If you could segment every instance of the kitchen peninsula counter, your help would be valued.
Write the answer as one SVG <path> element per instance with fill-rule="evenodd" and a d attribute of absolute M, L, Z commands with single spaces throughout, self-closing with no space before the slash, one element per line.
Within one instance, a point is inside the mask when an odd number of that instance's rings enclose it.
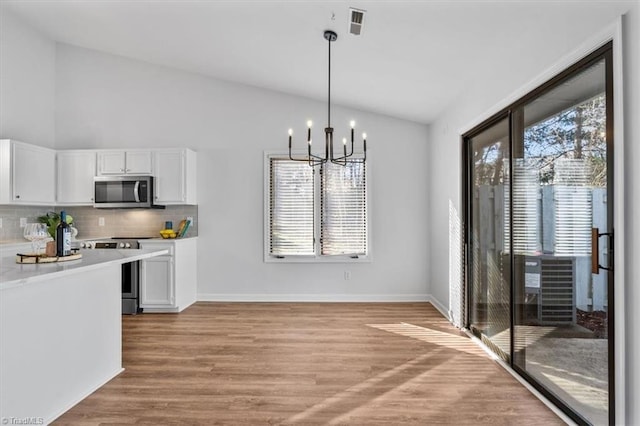
<path fill-rule="evenodd" d="M 84 250 L 82 259 L 50 264 L 15 264 L 15 250 L 2 247 L 0 265 L 0 418 L 19 421 L 30 418 L 36 424 L 48 424 L 124 370 L 122 360 L 122 264 L 166 254 L 166 249 L 126 250 Z"/>
<path fill-rule="evenodd" d="M 18 264 L 15 260 L 16 256 L 3 254 L 0 258 L 0 291 L 14 287 L 36 282 L 58 278 L 68 275 L 84 272 L 114 264 L 118 265 L 162 255 L 167 253 L 166 249 L 136 249 L 119 250 L 83 250 L 81 259 L 69 261 L 37 264 Z"/>

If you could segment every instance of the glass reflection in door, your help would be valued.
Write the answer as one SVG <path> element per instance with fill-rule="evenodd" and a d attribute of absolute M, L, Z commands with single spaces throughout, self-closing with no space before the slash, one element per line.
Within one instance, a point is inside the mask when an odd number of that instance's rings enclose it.
<path fill-rule="evenodd" d="M 514 124 L 522 136 L 514 139 L 512 172 L 513 178 L 513 234 L 515 315 L 514 320 L 514 365 L 522 369 L 539 384 L 591 424 L 609 424 L 608 305 L 608 272 L 592 274 L 591 255 L 598 257 L 600 263 L 607 264 L 606 239 L 602 241 L 600 253 L 592 252 L 592 228 L 609 229 L 607 192 L 608 186 L 607 108 L 605 60 L 602 59 L 551 90 L 524 105 Z"/>
<path fill-rule="evenodd" d="M 508 251 L 509 241 L 504 231 L 509 210 L 504 208 L 508 203 L 509 124 L 506 118 L 466 140 L 469 165 L 468 187 L 469 231 L 468 251 L 470 258 L 469 267 L 469 328 L 499 355 L 506 360 L 510 359 L 511 332 L 510 301 L 511 297 L 510 284 L 510 263 Z"/>

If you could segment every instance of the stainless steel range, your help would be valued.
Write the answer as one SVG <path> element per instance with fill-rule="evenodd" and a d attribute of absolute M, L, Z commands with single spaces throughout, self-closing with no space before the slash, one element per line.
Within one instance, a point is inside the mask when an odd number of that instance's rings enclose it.
<path fill-rule="evenodd" d="M 134 314 L 141 313 L 142 309 L 139 305 L 139 261 L 122 264 L 122 314 Z M 132 238 L 126 237 L 112 237 L 112 238 L 80 242 L 79 247 L 83 249 L 139 249 L 139 240 L 144 239 L 148 239 L 149 237 Z"/>
<path fill-rule="evenodd" d="M 149 237 L 138 238 L 120 237 L 113 237 L 107 239 L 84 241 L 80 243 L 80 248 L 83 249 L 139 249 L 139 239 L 148 239 Z"/>

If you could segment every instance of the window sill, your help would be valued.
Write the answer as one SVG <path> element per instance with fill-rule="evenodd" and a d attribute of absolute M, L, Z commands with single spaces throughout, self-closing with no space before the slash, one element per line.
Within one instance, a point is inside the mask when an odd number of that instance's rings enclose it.
<path fill-rule="evenodd" d="M 330 263 L 350 264 L 357 263 L 371 263 L 372 261 L 371 255 L 361 256 L 354 258 L 346 256 L 298 256 L 292 255 L 280 257 L 270 255 L 266 255 L 264 261 L 266 263 L 315 263 L 313 264 Z"/>

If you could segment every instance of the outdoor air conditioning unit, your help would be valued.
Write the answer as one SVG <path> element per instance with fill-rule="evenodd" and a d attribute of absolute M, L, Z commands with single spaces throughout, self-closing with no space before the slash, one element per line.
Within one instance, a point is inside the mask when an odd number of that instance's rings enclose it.
<path fill-rule="evenodd" d="M 537 319 L 540 325 L 576 324 L 576 297 L 575 293 L 576 271 L 576 264 L 575 257 L 545 255 L 547 256 L 527 256 L 525 260 L 527 280 L 531 286 L 526 289 L 528 293 L 537 294 Z"/>

